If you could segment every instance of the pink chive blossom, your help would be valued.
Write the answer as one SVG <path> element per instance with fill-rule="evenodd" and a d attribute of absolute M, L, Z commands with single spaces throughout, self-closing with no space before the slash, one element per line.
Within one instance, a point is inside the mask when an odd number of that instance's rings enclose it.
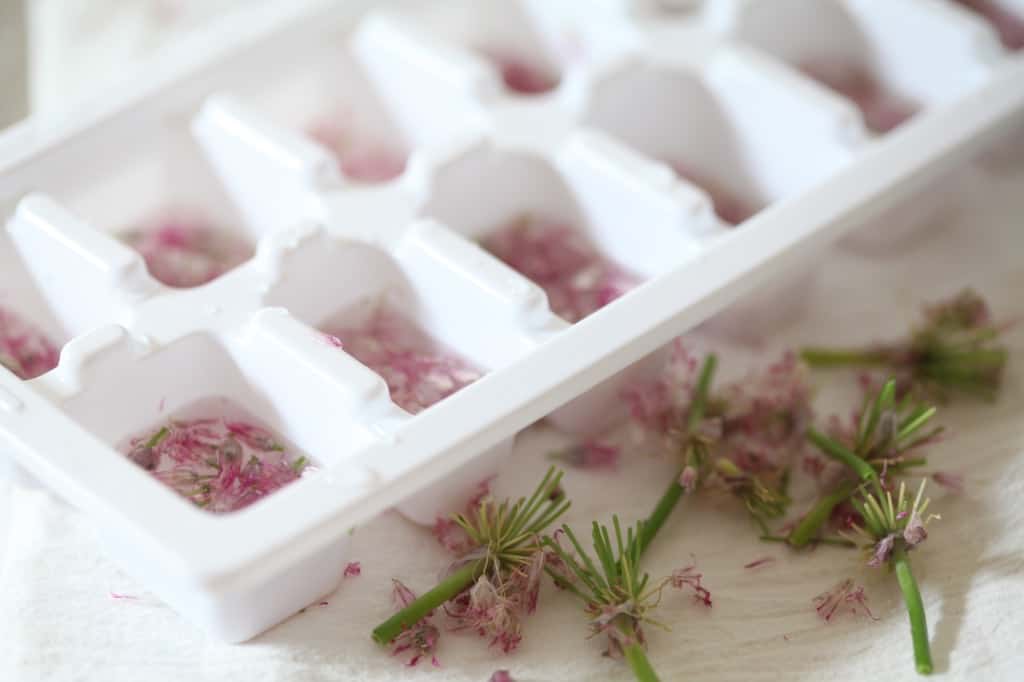
<path fill-rule="evenodd" d="M 59 361 L 59 349 L 36 327 L 12 311 L 0 307 L 0 364 L 23 380 L 33 379 L 55 368 Z"/>
<path fill-rule="evenodd" d="M 963 494 L 965 486 L 965 480 L 962 474 L 951 472 L 944 472 L 940 471 L 932 474 L 932 480 L 950 492 L 956 494 Z"/>
<path fill-rule="evenodd" d="M 361 326 L 328 330 L 328 333 L 340 340 L 346 352 L 382 377 L 387 384 L 393 402 L 409 413 L 416 414 L 447 397 L 480 378 L 483 373 L 465 359 L 436 342 L 402 316 L 382 306 Z"/>
<path fill-rule="evenodd" d="M 761 568 L 775 563 L 777 558 L 770 556 L 765 556 L 749 562 L 743 566 L 746 569 L 751 570 Z"/>
<path fill-rule="evenodd" d="M 248 423 L 220 418 L 206 418 L 189 420 L 171 420 L 166 425 L 129 440 L 125 453 L 130 460 L 200 507 L 215 514 L 240 510 L 299 478 L 306 465 L 305 457 L 294 457 L 266 430 Z"/>
<path fill-rule="evenodd" d="M 866 615 L 877 621 L 867 604 L 868 599 L 863 587 L 855 584 L 852 579 L 847 578 L 841 581 L 828 590 L 815 597 L 813 602 L 818 615 L 828 624 L 838 613 L 847 612 L 853 615 Z"/>
<path fill-rule="evenodd" d="M 619 446 L 598 440 L 589 439 L 551 454 L 550 458 L 560 461 L 571 467 L 586 470 L 608 470 L 613 471 L 617 469 L 621 450 Z"/>
<path fill-rule="evenodd" d="M 334 121 L 320 121 L 310 126 L 307 130 L 308 136 L 323 146 L 337 159 L 342 173 L 349 179 L 364 183 L 379 183 L 389 181 L 399 176 L 404 172 L 406 165 L 406 156 L 384 145 L 357 138 L 351 129 Z"/>
<path fill-rule="evenodd" d="M 433 612 L 431 612 L 419 622 L 401 632 L 392 643 L 392 655 L 401 656 L 407 653 L 412 654 L 406 665 L 410 667 L 416 666 L 423 658 L 429 656 L 433 667 L 441 667 L 435 652 L 440 638 L 440 631 L 432 622 Z M 393 579 L 393 600 L 399 609 L 404 608 L 417 599 L 416 594 L 397 579 Z"/>
<path fill-rule="evenodd" d="M 632 421 L 641 428 L 663 436 L 667 435 L 675 429 L 683 418 L 683 410 L 688 407 L 697 380 L 699 368 L 697 357 L 689 352 L 681 340 L 677 338 L 671 345 L 669 358 L 664 369 L 656 379 L 637 383 L 627 387 L 622 393 L 622 397 L 629 409 Z"/>
<path fill-rule="evenodd" d="M 730 225 L 738 225 L 753 216 L 758 211 L 757 207 L 740 197 L 723 183 L 696 169 L 678 161 L 668 163 L 676 175 L 703 190 L 709 197 L 715 212 L 722 221 Z"/>
<path fill-rule="evenodd" d="M 448 603 L 445 607 L 446 614 L 453 620 L 453 631 L 470 630 L 490 640 L 490 645 L 498 648 L 504 653 L 510 653 L 517 648 L 522 638 L 521 627 L 522 619 L 536 610 L 541 582 L 548 556 L 546 552 L 537 550 L 526 564 L 519 566 L 497 578 L 487 575 L 481 576 L 471 588 Z"/>
<path fill-rule="evenodd" d="M 804 433 L 814 417 L 811 405 L 811 392 L 806 369 L 793 352 L 787 352 L 764 369 L 751 373 L 742 380 L 728 386 L 723 391 L 725 406 L 723 418 L 723 445 L 730 459 L 746 473 L 756 474 L 777 469 L 786 465 L 791 458 L 805 449 Z"/>
<path fill-rule="evenodd" d="M 683 589 L 688 588 L 693 590 L 695 601 L 709 608 L 712 606 L 711 592 L 702 585 L 703 573 L 697 572 L 695 564 L 691 564 L 682 568 L 674 570 L 670 577 L 669 581 L 671 586 L 677 589 Z"/>
<path fill-rule="evenodd" d="M 498 670 L 493 673 L 489 679 L 489 682 L 515 682 L 514 678 L 511 675 L 508 670 Z"/>
<path fill-rule="evenodd" d="M 897 94 L 890 92 L 872 75 L 864 70 L 842 64 L 830 63 L 808 63 L 799 66 L 804 73 L 850 100 L 860 109 L 867 127 L 877 133 L 885 133 L 890 131 L 911 118 L 918 110 L 917 104 Z"/>
<path fill-rule="evenodd" d="M 546 293 L 552 311 L 570 323 L 575 323 L 620 297 L 640 283 L 639 278 L 603 256 L 582 231 L 567 223 L 527 216 L 515 221 L 491 234 L 482 241 L 482 246 L 493 255 L 541 287 Z"/>
<path fill-rule="evenodd" d="M 361 575 L 361 563 L 357 561 L 347 563 L 344 569 L 343 573 L 343 577 L 346 578 L 357 577 Z"/>
<path fill-rule="evenodd" d="M 253 253 L 251 247 L 240 239 L 194 218 L 171 216 L 133 230 L 126 234 L 123 239 L 142 256 L 151 275 L 165 285 L 178 288 L 190 288 L 206 284 L 249 259 Z"/>

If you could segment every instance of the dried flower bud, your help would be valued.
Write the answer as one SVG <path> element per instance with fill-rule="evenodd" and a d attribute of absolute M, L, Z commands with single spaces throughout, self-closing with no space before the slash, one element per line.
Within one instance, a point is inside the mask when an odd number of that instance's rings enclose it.
<path fill-rule="evenodd" d="M 891 534 L 884 537 L 876 543 L 873 553 L 867 564 L 873 567 L 880 566 L 887 562 L 891 556 L 894 549 L 895 535 Z"/>
<path fill-rule="evenodd" d="M 696 485 L 698 478 L 698 472 L 693 466 L 687 465 L 683 469 L 679 477 L 679 484 L 687 493 L 691 493 L 696 489 Z"/>
<path fill-rule="evenodd" d="M 909 549 L 912 548 L 924 541 L 927 537 L 927 532 L 925 526 L 920 517 L 917 513 L 912 513 L 903 532 L 903 537 Z"/>

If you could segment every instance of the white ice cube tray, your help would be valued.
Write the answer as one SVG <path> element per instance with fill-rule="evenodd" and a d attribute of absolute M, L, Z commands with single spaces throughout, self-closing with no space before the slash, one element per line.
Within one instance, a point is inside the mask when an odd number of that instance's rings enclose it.
<path fill-rule="evenodd" d="M 567 430 L 584 433 L 612 426 L 622 415 L 617 397 L 622 384 L 656 369 L 667 342 L 747 294 L 731 315 L 761 337 L 796 304 L 822 249 L 847 231 L 886 243 L 895 231 L 925 222 L 958 170 L 1024 122 L 1024 62 L 1003 51 L 991 26 L 955 3 L 937 0 L 733 0 L 665 3 L 616 0 L 452 0 L 433 2 L 270 4 L 200 35 L 159 61 L 137 82 L 67 120 L 36 120 L 0 139 L 0 204 L 15 208 L 0 245 L 0 303 L 33 320 L 64 346 L 58 368 L 28 383 L 0 370 L 0 444 L 20 465 L 94 517 L 114 556 L 165 601 L 224 641 L 246 640 L 336 588 L 343 571 L 349 530 L 392 505 L 420 524 L 456 507 L 507 452 L 514 433 L 546 415 Z M 319 470 L 244 510 L 218 517 L 194 507 L 115 450 L 125 438 L 198 401 L 227 397 L 316 461 Z M 526 213 L 575 223 L 606 254 L 647 281 L 580 323 L 570 324 L 551 313 L 543 290 L 478 247 L 473 240 Z M 325 340 L 316 328 L 384 300 L 488 374 L 414 417 L 392 403 L 383 379 Z M 151 278 L 141 258 L 112 235 L 168 208 L 185 209 L 236 228 L 256 248 L 253 259 L 209 284 L 190 290 L 169 289 Z M 869 133 L 855 105 L 793 68 L 810 60 L 855 66 L 922 107 L 912 120 L 884 136 Z M 323 121 L 340 121 L 359 138 L 409 155 L 405 173 L 392 182 L 366 186 L 345 178 L 332 154 L 305 133 Z M 508 92 L 489 54 L 520 58 L 559 82 L 549 93 L 529 96 Z M 721 221 L 706 190 L 674 174 L 672 162 L 760 211 L 735 228 Z"/>

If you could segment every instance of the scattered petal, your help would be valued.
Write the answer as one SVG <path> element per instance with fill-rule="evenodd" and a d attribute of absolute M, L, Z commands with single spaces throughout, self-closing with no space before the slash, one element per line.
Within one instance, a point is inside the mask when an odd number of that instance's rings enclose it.
<path fill-rule="evenodd" d="M 828 590 L 817 596 L 813 600 L 817 613 L 826 623 L 831 622 L 837 613 L 848 612 L 853 615 L 866 615 L 877 621 L 867 605 L 868 598 L 863 586 L 856 585 L 852 579 L 848 578 L 841 581 Z"/>
<path fill-rule="evenodd" d="M 758 569 L 776 562 L 776 558 L 772 556 L 765 556 L 750 562 L 744 565 L 744 569 Z"/>
<path fill-rule="evenodd" d="M 357 577 L 361 575 L 361 563 L 357 561 L 355 562 L 349 562 L 345 567 L 343 574 L 343 578 Z"/>
<path fill-rule="evenodd" d="M 435 667 L 440 665 L 435 653 L 439 642 L 440 630 L 432 623 L 432 611 L 416 624 L 403 630 L 392 642 L 392 655 L 399 656 L 407 653 L 411 655 L 406 664 L 410 667 L 417 665 L 422 659 L 428 656 Z M 415 601 L 416 597 L 415 593 L 397 579 L 393 579 L 393 586 L 392 597 L 398 608 L 403 608 Z"/>
<path fill-rule="evenodd" d="M 688 588 L 693 590 L 695 600 L 705 606 L 710 608 L 712 604 L 711 592 L 702 585 L 703 574 L 696 571 L 695 563 L 673 571 L 670 577 L 670 582 L 671 586 L 677 589 L 681 589 Z"/>

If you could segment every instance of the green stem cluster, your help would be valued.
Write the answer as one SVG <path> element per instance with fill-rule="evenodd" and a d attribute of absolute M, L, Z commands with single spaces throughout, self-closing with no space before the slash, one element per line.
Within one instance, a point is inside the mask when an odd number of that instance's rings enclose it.
<path fill-rule="evenodd" d="M 717 357 L 712 354 L 707 356 L 702 366 L 691 404 L 687 415 L 686 428 L 686 437 L 688 442 L 684 449 L 684 461 L 677 474 L 670 483 L 653 510 L 642 526 L 638 540 L 641 553 L 646 550 L 682 497 L 685 491 L 679 480 L 688 465 L 696 468 L 703 465 L 695 448 L 701 447 L 693 442 L 693 436 L 704 416 L 708 405 L 711 385 L 717 365 Z"/>

